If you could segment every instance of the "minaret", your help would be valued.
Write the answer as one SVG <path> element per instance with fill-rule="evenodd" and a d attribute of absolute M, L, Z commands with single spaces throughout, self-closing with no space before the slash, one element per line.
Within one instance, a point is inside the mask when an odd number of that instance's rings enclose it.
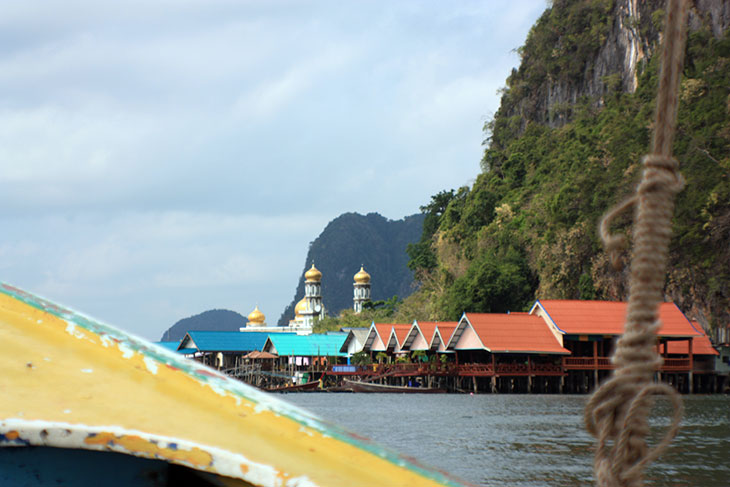
<path fill-rule="evenodd" d="M 363 304 L 371 300 L 371 286 L 370 284 L 371 276 L 365 271 L 363 265 L 361 268 L 354 276 L 354 301 L 353 308 L 356 314 L 362 311 Z"/>
<path fill-rule="evenodd" d="M 307 305 L 307 313 L 302 313 L 305 319 L 306 326 L 312 327 L 314 324 L 314 317 L 321 318 L 324 316 L 324 309 L 322 305 L 321 284 L 322 273 L 312 264 L 312 267 L 305 274 L 305 298 Z"/>

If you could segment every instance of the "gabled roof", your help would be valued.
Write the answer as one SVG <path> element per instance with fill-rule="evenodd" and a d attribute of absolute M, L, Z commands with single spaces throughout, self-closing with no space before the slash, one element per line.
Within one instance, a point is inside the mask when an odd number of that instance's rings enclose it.
<path fill-rule="evenodd" d="M 564 334 L 589 335 L 622 335 L 627 311 L 628 303 L 624 302 L 603 301 L 563 300 L 538 300 L 531 310 L 529 314 L 538 314 L 542 309 L 547 315 L 546 321 L 552 321 L 559 331 Z M 658 335 L 668 337 L 680 337 L 701 336 L 701 332 L 695 329 L 690 322 L 674 303 L 666 302 L 659 305 L 659 317 L 662 323 Z"/>
<path fill-rule="evenodd" d="M 370 328 L 351 328 L 347 330 L 347 335 L 345 341 L 344 341 L 340 351 L 346 354 L 350 344 L 353 340 L 356 344 L 356 353 L 363 350 L 370 331 Z"/>
<path fill-rule="evenodd" d="M 442 322 L 437 324 L 430 342 L 431 349 L 440 351 L 445 350 L 459 322 Z"/>
<path fill-rule="evenodd" d="M 428 350 L 430 347 L 437 323 L 435 322 L 428 322 L 415 320 L 407 335 L 402 347 L 411 350 Z M 425 347 L 414 348 L 414 344 L 416 344 L 420 341 L 425 344 Z M 421 340 L 418 339 L 420 335 Z"/>
<path fill-rule="evenodd" d="M 160 341 L 158 342 L 154 342 L 155 344 L 172 351 L 176 351 L 180 342 L 178 341 Z"/>
<path fill-rule="evenodd" d="M 400 351 L 407 335 L 412 325 L 407 323 L 403 324 L 393 324 L 389 325 L 391 329 L 389 337 L 387 344 L 388 349 L 392 348 L 396 351 Z"/>
<path fill-rule="evenodd" d="M 449 344 L 449 349 L 475 349 L 479 340 L 485 350 L 494 353 L 530 353 L 553 354 L 569 354 L 570 352 L 561 346 L 543 319 L 537 316 L 524 313 L 499 314 L 495 313 L 465 313 L 455 331 Z M 469 328 L 475 333 L 478 340 L 467 340 Z M 468 345 L 462 342 L 469 341 Z"/>
<path fill-rule="evenodd" d="M 177 347 L 178 350 L 193 348 L 201 352 L 248 352 L 256 350 L 262 350 L 264 344 L 270 333 L 264 332 L 217 331 L 189 331 Z M 275 333 L 285 335 L 293 335 L 293 333 Z"/>
<path fill-rule="evenodd" d="M 340 351 L 343 344 L 347 336 L 347 333 L 329 334 L 318 334 L 302 335 L 277 333 L 275 334 L 270 334 L 263 348 L 270 353 L 275 353 L 281 356 L 346 356 L 347 354 Z"/>
<path fill-rule="evenodd" d="M 373 322 L 370 327 L 363 348 L 366 351 L 384 351 L 387 347 L 387 340 L 389 336 L 390 330 L 385 328 L 388 325 L 380 324 L 376 324 Z M 381 336 L 381 330 L 385 334 Z"/>

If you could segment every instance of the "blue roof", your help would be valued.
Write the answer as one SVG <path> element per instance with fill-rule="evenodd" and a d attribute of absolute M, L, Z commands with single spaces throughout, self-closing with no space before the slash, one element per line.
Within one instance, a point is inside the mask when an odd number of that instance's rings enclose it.
<path fill-rule="evenodd" d="M 172 351 L 176 351 L 178 347 L 180 342 L 178 341 L 158 341 L 160 342 L 155 342 L 155 344 Z"/>
<path fill-rule="evenodd" d="M 309 335 L 281 334 L 269 334 L 269 340 L 279 356 L 340 356 L 344 357 L 348 355 L 340 350 L 347 336 L 346 332 L 337 334 L 313 334 Z"/>
<path fill-rule="evenodd" d="M 267 338 L 270 334 L 266 332 L 215 331 L 188 331 L 186 335 L 181 342 L 178 349 L 194 348 L 202 352 L 240 352 L 247 353 L 255 350 L 260 351 L 262 350 Z M 276 332 L 272 334 L 279 335 L 281 334 L 290 335 L 294 334 L 286 333 Z"/>

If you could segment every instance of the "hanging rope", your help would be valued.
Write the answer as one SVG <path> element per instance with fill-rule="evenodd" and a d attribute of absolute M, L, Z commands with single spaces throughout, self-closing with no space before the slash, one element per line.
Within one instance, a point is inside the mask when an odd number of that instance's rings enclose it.
<path fill-rule="evenodd" d="M 585 417 L 587 430 L 598 439 L 594 467 L 598 487 L 639 487 L 643 484 L 642 476 L 644 468 L 664 452 L 678 431 L 683 408 L 681 398 L 675 389 L 663 383 L 653 383 L 653 376 L 663 362 L 656 349 L 656 333 L 659 328 L 658 309 L 662 301 L 675 194 L 682 189 L 684 182 L 678 171 L 678 162 L 670 155 L 675 130 L 679 82 L 683 61 L 685 30 L 688 8 L 687 0 L 668 0 L 652 153 L 643 159 L 644 171 L 635 195 L 608 212 L 600 226 L 601 236 L 614 264 L 619 265 L 618 255 L 626 243 L 623 236 L 612 236 L 608 231 L 611 221 L 616 215 L 630 207 L 636 208 L 634 225 L 629 304 L 623 336 L 618 340 L 612 360 L 616 367 L 614 375 L 595 392 L 586 406 Z M 649 430 L 648 419 L 655 395 L 667 395 L 674 408 L 672 423 L 662 440 L 651 451 L 647 445 Z"/>

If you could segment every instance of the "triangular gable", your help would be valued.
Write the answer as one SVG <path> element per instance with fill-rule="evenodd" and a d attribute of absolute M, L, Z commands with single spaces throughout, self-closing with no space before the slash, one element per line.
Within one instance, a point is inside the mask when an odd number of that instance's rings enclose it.
<path fill-rule="evenodd" d="M 464 314 L 458 324 L 451 337 L 447 346 L 447 350 L 484 350 L 491 351 L 482 342 L 477 332 L 475 331 L 466 314 Z"/>
<path fill-rule="evenodd" d="M 263 347 L 262 346 L 262 351 L 278 355 L 278 352 L 272 341 L 270 335 L 266 340 L 266 341 Z"/>
<path fill-rule="evenodd" d="M 412 345 L 419 337 L 422 337 L 422 333 L 417 325 L 417 321 L 414 320 L 413 324 L 407 333 L 404 341 L 403 346 L 408 348 L 412 350 L 414 349 Z"/>
<path fill-rule="evenodd" d="M 357 341 L 354 333 L 350 330 L 347 335 L 347 336 L 340 349 L 340 353 L 341 352 L 346 354 L 349 347 L 352 342 L 355 346 L 357 342 Z"/>
<path fill-rule="evenodd" d="M 431 347 L 431 343 L 436 326 L 436 322 L 422 322 L 414 321 L 414 325 L 411 332 L 413 339 L 409 344 L 407 340 L 405 344 L 409 350 L 429 350 Z"/>
<path fill-rule="evenodd" d="M 340 351 L 349 355 L 362 352 L 370 330 L 366 328 L 353 328 L 348 330 L 348 334 L 346 339 L 342 346 Z"/>
<path fill-rule="evenodd" d="M 385 351 L 386 349 L 385 341 L 382 338 L 379 331 L 378 326 L 382 325 L 377 325 L 373 322 L 371 326 L 363 347 L 363 350 L 368 352 L 373 351 Z"/>
<path fill-rule="evenodd" d="M 192 349 L 199 350 L 189 333 L 186 333 L 184 338 L 181 341 L 177 348 L 177 350 L 188 349 Z"/>

